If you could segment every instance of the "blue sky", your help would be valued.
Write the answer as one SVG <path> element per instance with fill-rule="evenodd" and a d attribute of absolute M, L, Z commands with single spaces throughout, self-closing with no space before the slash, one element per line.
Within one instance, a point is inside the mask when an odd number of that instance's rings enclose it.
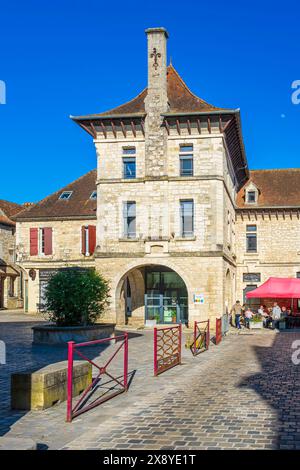
<path fill-rule="evenodd" d="M 130 99 L 146 86 L 146 38 L 144 28 L 164 25 L 169 32 L 168 53 L 175 67 L 194 93 L 211 103 L 222 107 L 241 108 L 244 138 L 250 168 L 283 168 L 300 166 L 300 105 L 293 105 L 291 99 L 291 82 L 300 79 L 299 43 L 299 21 L 300 5 L 295 1 L 283 2 L 263 1 L 241 2 L 218 0 L 211 2 L 167 0 L 163 1 L 153 0 L 149 3 L 133 0 L 127 2 L 116 0 L 112 2 L 66 0 L 42 2 L 36 0 L 12 1 L 0 5 L 0 80 L 5 81 L 7 89 L 7 103 L 0 106 L 0 165 L 1 185 L 0 198 L 20 202 L 39 200 L 97 166 L 91 137 L 69 120 L 69 115 L 94 113 L 103 111 Z"/>

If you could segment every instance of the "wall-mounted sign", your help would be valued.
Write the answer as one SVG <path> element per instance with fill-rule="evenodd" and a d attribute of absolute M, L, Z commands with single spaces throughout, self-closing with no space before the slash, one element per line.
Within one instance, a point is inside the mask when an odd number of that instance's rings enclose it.
<path fill-rule="evenodd" d="M 261 274 L 259 273 L 243 273 L 243 282 L 260 282 L 261 280 Z"/>
<path fill-rule="evenodd" d="M 197 304 L 204 304 L 204 294 L 194 294 L 194 303 Z"/>

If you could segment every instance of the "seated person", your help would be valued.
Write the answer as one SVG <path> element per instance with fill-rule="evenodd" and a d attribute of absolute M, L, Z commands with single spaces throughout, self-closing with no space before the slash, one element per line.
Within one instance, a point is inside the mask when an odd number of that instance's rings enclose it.
<path fill-rule="evenodd" d="M 261 305 L 259 309 L 258 310 L 258 314 L 262 316 L 263 322 L 264 327 L 268 327 L 272 320 L 269 312 L 264 305 Z"/>

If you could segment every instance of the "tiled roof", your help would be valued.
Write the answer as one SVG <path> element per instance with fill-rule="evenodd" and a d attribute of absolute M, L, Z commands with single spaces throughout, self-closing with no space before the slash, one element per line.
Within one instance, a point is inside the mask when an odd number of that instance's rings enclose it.
<path fill-rule="evenodd" d="M 237 206 L 240 208 L 271 207 L 300 207 L 300 168 L 296 168 L 294 169 L 259 170 L 254 170 L 250 171 L 250 178 L 241 189 L 238 193 L 237 198 Z M 245 190 L 251 181 L 253 182 L 257 188 L 259 192 L 258 200 L 257 204 L 247 204 L 245 201 Z"/>
<path fill-rule="evenodd" d="M 96 176 L 97 172 L 96 169 L 89 172 L 58 191 L 47 197 L 36 204 L 20 212 L 15 219 L 17 221 L 34 219 L 69 218 L 96 218 L 96 211 L 97 201 L 90 199 L 92 192 L 96 190 Z M 72 196 L 68 199 L 59 199 L 60 194 L 64 191 L 72 191 Z"/>
<path fill-rule="evenodd" d="M 167 69 L 167 88 L 168 100 L 170 108 L 168 114 L 205 112 L 220 111 L 233 111 L 223 108 L 215 107 L 193 94 L 179 75 L 173 66 L 169 65 Z M 145 105 L 144 101 L 147 95 L 147 87 L 142 92 L 130 101 L 122 105 L 105 112 L 83 116 L 71 117 L 75 120 L 86 119 L 96 119 L 100 117 L 116 116 L 145 115 Z"/>
<path fill-rule="evenodd" d="M 11 220 L 12 215 L 13 216 L 22 210 L 23 210 L 23 206 L 9 201 L 4 200 L 0 200 L 0 223 L 7 225 L 15 225 L 15 222 Z"/>

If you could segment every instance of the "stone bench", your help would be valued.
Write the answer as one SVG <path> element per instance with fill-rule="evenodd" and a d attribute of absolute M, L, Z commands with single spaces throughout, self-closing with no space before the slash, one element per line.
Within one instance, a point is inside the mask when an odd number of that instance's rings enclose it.
<path fill-rule="evenodd" d="M 59 402 L 67 400 L 67 361 L 61 362 L 52 364 L 35 371 L 30 370 L 19 373 L 12 374 L 11 379 L 11 408 L 18 410 L 42 410 L 50 407 Z M 86 388 L 92 383 L 92 365 L 85 361 L 74 361 L 73 370 L 73 396 L 79 395 Z"/>

